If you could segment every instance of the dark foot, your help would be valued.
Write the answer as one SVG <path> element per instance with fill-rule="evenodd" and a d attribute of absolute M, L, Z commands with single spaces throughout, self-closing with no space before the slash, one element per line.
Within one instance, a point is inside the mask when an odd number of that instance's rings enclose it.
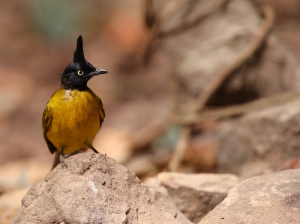
<path fill-rule="evenodd" d="M 65 160 L 66 156 L 64 155 L 60 155 L 60 159 L 59 157 L 62 168 L 68 168 L 65 162 Z"/>

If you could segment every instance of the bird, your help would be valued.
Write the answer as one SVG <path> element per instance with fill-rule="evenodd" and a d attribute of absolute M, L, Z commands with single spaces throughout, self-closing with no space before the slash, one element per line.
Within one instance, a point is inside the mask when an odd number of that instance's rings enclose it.
<path fill-rule="evenodd" d="M 51 153 L 55 153 L 54 161 L 51 170 L 52 170 L 60 163 L 63 168 L 68 168 L 65 159 L 69 156 L 75 154 L 80 150 L 91 149 L 96 153 L 99 152 L 93 147 L 92 143 L 96 135 L 101 127 L 105 117 L 105 111 L 101 99 L 87 86 L 87 82 L 94 76 L 107 73 L 105 69 L 96 68 L 88 62 L 85 58 L 83 50 L 83 39 L 81 35 L 77 38 L 77 46 L 73 55 L 73 59 L 65 69 L 61 76 L 61 88 L 54 93 L 49 100 L 43 112 L 42 123 L 43 135 L 47 145 Z"/>

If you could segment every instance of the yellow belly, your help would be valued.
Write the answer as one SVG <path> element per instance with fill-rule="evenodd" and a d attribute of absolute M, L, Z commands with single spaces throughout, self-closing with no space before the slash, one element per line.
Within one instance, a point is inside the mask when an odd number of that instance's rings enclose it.
<path fill-rule="evenodd" d="M 57 149 L 63 149 L 63 154 L 68 154 L 80 149 L 85 149 L 92 146 L 92 142 L 100 128 L 99 103 L 99 99 L 92 93 L 84 91 L 72 90 L 74 91 L 64 90 L 64 96 L 60 92 L 57 97 L 53 96 L 49 103 L 51 104 L 52 112 L 52 119 L 47 134 L 48 138 Z"/>

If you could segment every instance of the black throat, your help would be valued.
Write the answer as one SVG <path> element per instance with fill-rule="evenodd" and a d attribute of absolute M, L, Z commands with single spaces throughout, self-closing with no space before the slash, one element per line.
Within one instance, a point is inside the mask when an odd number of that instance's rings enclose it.
<path fill-rule="evenodd" d="M 83 85 L 77 86 L 63 85 L 62 84 L 62 88 L 66 89 L 67 90 L 75 90 L 84 91 L 88 89 L 87 84 Z"/>

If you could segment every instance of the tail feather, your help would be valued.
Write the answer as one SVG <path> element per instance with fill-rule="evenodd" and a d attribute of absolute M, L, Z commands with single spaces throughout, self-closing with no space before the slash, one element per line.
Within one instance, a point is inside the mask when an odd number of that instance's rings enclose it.
<path fill-rule="evenodd" d="M 56 150 L 53 163 L 51 170 L 52 170 L 60 163 L 60 159 L 59 159 L 61 154 L 60 151 Z"/>
<path fill-rule="evenodd" d="M 99 153 L 92 145 L 91 148 L 95 153 Z"/>

